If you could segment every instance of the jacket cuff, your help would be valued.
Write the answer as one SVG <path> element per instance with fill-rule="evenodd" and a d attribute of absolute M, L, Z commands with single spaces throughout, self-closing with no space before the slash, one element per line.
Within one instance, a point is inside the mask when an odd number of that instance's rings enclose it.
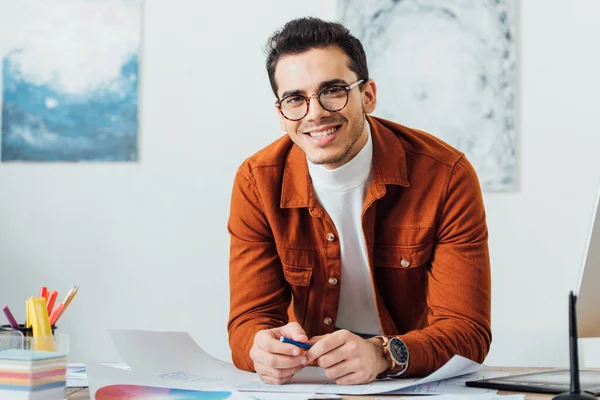
<path fill-rule="evenodd" d="M 267 329 L 271 329 L 275 326 L 265 325 L 258 325 L 251 328 L 248 337 L 248 341 L 240 344 L 242 345 L 238 348 L 239 353 L 233 357 L 235 366 L 239 369 L 244 370 L 251 372 L 255 372 L 254 366 L 254 362 L 250 356 L 250 351 L 254 343 L 254 339 L 257 333 L 262 330 Z"/>
<path fill-rule="evenodd" d="M 398 336 L 405 344 L 408 350 L 409 356 L 408 367 L 404 372 L 402 377 L 423 377 L 428 375 L 431 371 L 433 363 L 431 348 L 425 339 L 411 334 L 400 336 Z"/>

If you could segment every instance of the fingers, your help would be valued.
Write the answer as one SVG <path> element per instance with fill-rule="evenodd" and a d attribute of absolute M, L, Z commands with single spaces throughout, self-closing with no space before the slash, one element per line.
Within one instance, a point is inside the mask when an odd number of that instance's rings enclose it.
<path fill-rule="evenodd" d="M 279 369 L 284 369 L 300 367 L 301 368 L 307 364 L 307 357 L 303 355 L 294 357 L 286 356 L 288 355 L 275 354 L 258 347 L 253 347 L 250 352 L 250 356 L 255 363 L 259 363 L 270 368 Z"/>
<path fill-rule="evenodd" d="M 263 375 L 259 374 L 259 378 L 265 383 L 273 385 L 281 385 L 286 383 L 292 379 L 293 375 L 289 377 L 283 378 L 274 378 L 267 375 Z"/>
<path fill-rule="evenodd" d="M 373 381 L 375 377 L 370 374 L 368 370 L 362 367 L 360 359 L 356 359 L 352 360 L 344 361 L 327 368 L 325 371 L 326 376 L 330 379 L 335 381 L 337 385 L 352 385 L 369 383 Z"/>
<path fill-rule="evenodd" d="M 329 335 L 327 333 L 326 335 L 316 336 L 312 337 L 307 343 L 311 345 L 311 346 L 313 345 L 325 337 Z"/>
<path fill-rule="evenodd" d="M 270 376 L 259 375 L 259 377 L 264 383 L 274 385 L 281 385 L 289 381 L 290 378 L 280 379 L 269 377 Z"/>
<path fill-rule="evenodd" d="M 279 340 L 280 336 L 284 335 L 298 341 L 306 341 L 307 338 L 299 324 L 289 324 L 284 327 L 259 331 L 254 338 L 254 343 L 250 351 L 250 356 L 254 363 L 254 368 L 262 381 L 271 384 L 282 384 L 292 379 L 295 373 L 302 369 L 307 363 L 307 358 L 304 351 L 296 346 L 288 343 L 283 343 Z"/>
<path fill-rule="evenodd" d="M 303 354 L 303 350 L 291 344 L 286 343 L 282 343 L 279 339 L 279 335 L 275 332 L 269 331 L 261 331 L 256 334 L 253 348 L 257 346 L 268 353 L 285 355 L 294 357 Z"/>
<path fill-rule="evenodd" d="M 343 361 L 331 366 L 325 368 L 325 374 L 328 379 L 336 381 L 341 378 L 349 374 L 354 373 L 355 369 L 353 365 L 355 363 L 351 361 Z"/>
<path fill-rule="evenodd" d="M 348 339 L 348 334 L 352 335 L 347 331 L 340 330 L 326 336 L 319 340 L 308 350 L 307 355 L 309 363 L 313 361 L 318 359 L 324 355 L 343 345 Z"/>
<path fill-rule="evenodd" d="M 257 373 L 262 381 L 266 383 L 271 384 L 279 385 L 287 382 L 293 378 L 294 374 L 303 368 L 303 366 L 295 367 L 296 368 L 276 369 L 259 363 L 255 363 L 255 368 Z"/>
<path fill-rule="evenodd" d="M 340 346 L 326 353 L 317 359 L 318 365 L 323 368 L 329 368 L 345 360 L 355 357 L 358 349 L 359 345 L 356 341 L 348 341 L 350 342 L 345 342 Z"/>
<path fill-rule="evenodd" d="M 341 330 L 333 333 L 316 341 L 307 354 L 309 363 L 316 359 L 318 366 L 325 368 L 325 373 L 328 378 L 334 380 L 340 385 L 361 384 L 370 382 L 374 380 L 381 369 L 379 358 L 381 357 L 379 348 L 367 341 L 348 331 Z"/>
<path fill-rule="evenodd" d="M 363 372 L 354 372 L 346 375 L 337 379 L 336 380 L 336 384 L 341 385 L 353 385 L 364 384 L 372 382 L 371 378 Z"/>
<path fill-rule="evenodd" d="M 283 335 L 296 341 L 305 342 L 309 340 L 304 330 L 301 325 L 296 322 L 291 322 L 281 328 L 281 331 Z"/>

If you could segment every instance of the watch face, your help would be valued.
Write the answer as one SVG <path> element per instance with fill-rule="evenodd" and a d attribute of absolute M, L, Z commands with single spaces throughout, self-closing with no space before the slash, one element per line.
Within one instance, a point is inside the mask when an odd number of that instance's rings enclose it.
<path fill-rule="evenodd" d="M 389 345 L 391 355 L 397 364 L 404 364 L 408 362 L 408 350 L 405 344 L 400 339 L 396 338 L 391 338 Z"/>

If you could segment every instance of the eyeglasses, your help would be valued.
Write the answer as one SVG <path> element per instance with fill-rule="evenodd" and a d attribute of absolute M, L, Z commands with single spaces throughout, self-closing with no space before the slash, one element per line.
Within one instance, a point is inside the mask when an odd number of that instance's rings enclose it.
<path fill-rule="evenodd" d="M 328 111 L 333 112 L 342 110 L 347 104 L 349 91 L 364 81 L 363 79 L 347 86 L 339 85 L 333 85 L 324 88 L 316 94 L 305 96 L 297 94 L 289 95 L 278 101 L 275 104 L 280 110 L 283 116 L 290 121 L 298 121 L 302 119 L 308 114 L 310 105 L 310 97 L 316 97 L 321 107 Z"/>

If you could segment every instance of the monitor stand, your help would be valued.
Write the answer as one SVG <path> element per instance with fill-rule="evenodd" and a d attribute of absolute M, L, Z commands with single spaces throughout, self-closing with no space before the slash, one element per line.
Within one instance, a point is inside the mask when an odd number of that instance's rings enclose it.
<path fill-rule="evenodd" d="M 570 367 L 570 392 L 560 394 L 554 397 L 553 400 L 598 400 L 591 392 L 581 392 L 580 381 L 578 353 L 578 339 L 577 328 L 576 305 L 576 297 L 571 290 L 569 297 L 569 331 Z"/>

